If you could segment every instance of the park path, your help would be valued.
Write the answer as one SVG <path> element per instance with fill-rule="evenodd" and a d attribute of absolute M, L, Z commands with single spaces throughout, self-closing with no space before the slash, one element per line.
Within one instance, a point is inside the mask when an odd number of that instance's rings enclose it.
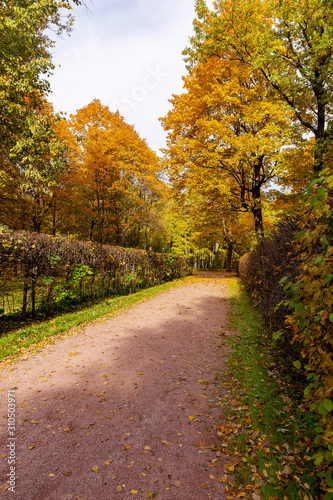
<path fill-rule="evenodd" d="M 8 367 L 0 367 L 1 389 L 1 449 L 0 498 L 20 500 L 119 500 L 155 498 L 166 500 L 226 499 L 225 486 L 225 455 L 213 448 L 218 444 L 217 426 L 221 425 L 222 411 L 220 405 L 227 393 L 217 386 L 216 377 L 224 368 L 227 349 L 223 342 L 223 335 L 227 329 L 229 300 L 228 275 L 221 273 L 202 273 L 178 286 L 121 312 L 114 317 L 88 325 L 81 332 L 60 340 L 25 360 L 18 360 Z M 4 490 L 8 472 L 7 390 L 15 387 L 17 405 L 15 454 L 17 458 L 15 494 Z"/>

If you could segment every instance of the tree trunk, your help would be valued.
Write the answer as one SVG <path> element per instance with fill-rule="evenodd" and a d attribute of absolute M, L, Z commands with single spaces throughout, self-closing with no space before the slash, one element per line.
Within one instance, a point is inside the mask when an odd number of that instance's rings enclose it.
<path fill-rule="evenodd" d="M 94 225 L 95 223 L 93 219 L 91 220 L 90 233 L 90 241 L 94 240 L 93 239 L 93 233 Z"/>
<path fill-rule="evenodd" d="M 258 206 L 252 207 L 252 211 L 254 218 L 254 222 L 256 237 L 258 243 L 263 237 L 264 239 L 264 228 L 263 223 L 262 210 L 261 205 L 256 205 Z"/>
<path fill-rule="evenodd" d="M 53 200 L 52 209 L 52 236 L 55 237 L 56 235 L 56 202 L 57 201 Z"/>
<path fill-rule="evenodd" d="M 232 261 L 233 249 L 233 245 L 232 243 L 228 243 L 227 256 L 227 261 L 226 270 L 227 272 L 231 272 L 232 268 Z"/>

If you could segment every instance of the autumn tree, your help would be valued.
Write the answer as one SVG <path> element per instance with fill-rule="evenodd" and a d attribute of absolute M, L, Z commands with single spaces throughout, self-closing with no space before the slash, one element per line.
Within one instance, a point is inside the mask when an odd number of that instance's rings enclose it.
<path fill-rule="evenodd" d="M 52 33 L 59 35 L 70 30 L 73 19 L 69 16 L 64 18 L 63 13 L 71 9 L 71 3 L 80 4 L 80 0 L 58 2 L 54 0 L 6 0 L 0 3 L 0 164 L 1 212 L 2 222 L 6 222 L 6 212 L 11 211 L 8 202 L 12 200 L 12 225 L 27 212 L 19 201 L 24 199 L 23 190 L 27 196 L 36 200 L 34 221 L 27 221 L 27 228 L 40 230 L 44 199 L 35 194 L 51 187 L 54 176 L 54 159 L 58 154 L 53 127 L 53 118 L 44 110 L 47 106 L 45 97 L 49 89 L 49 83 L 46 77 L 53 69 L 51 52 L 54 42 L 48 34 Z M 16 191 L 21 183 L 21 194 Z"/>
<path fill-rule="evenodd" d="M 79 0 L 59 2 L 52 0 L 47 1 L 35 0 L 7 0 L 0 3 L 0 125 L 1 143 L 0 160 L 6 158 L 13 145 L 29 125 L 29 120 L 35 109 L 40 105 L 49 89 L 49 83 L 45 77 L 54 69 L 50 52 L 55 43 L 45 31 L 49 28 L 48 34 L 52 32 L 59 35 L 65 31 L 69 32 L 72 22 L 72 17 L 63 18 L 63 11 L 71 9 L 71 3 L 80 4 Z"/>
<path fill-rule="evenodd" d="M 22 229 L 40 232 L 52 209 L 54 190 L 57 185 L 59 176 L 65 166 L 63 161 L 64 145 L 55 135 L 55 125 L 57 120 L 53 113 L 53 108 L 48 102 L 44 100 L 28 119 L 29 126 L 25 133 L 20 136 L 12 150 L 11 156 L 13 163 L 11 174 L 4 177 L 0 196 L 1 200 L 0 210 L 1 222 L 15 229 Z"/>
<path fill-rule="evenodd" d="M 73 115 L 67 123 L 62 124 L 62 136 L 66 139 L 68 147 L 69 168 L 62 180 L 63 189 L 60 194 L 60 204 L 58 208 L 60 213 L 64 206 L 70 206 L 73 214 L 72 225 L 69 230 L 81 238 L 124 245 L 140 240 L 139 232 L 144 232 L 142 246 L 147 246 L 148 228 L 153 222 L 151 215 L 156 200 L 160 197 L 162 186 L 158 176 L 159 164 L 157 156 L 139 136 L 132 126 L 127 124 L 118 112 L 114 113 L 96 99 Z M 64 231 L 64 226 L 59 230 Z"/>
<path fill-rule="evenodd" d="M 262 187 L 278 175 L 282 175 L 283 167 L 279 159 L 281 148 L 288 143 L 288 111 L 271 94 L 262 77 L 237 61 L 226 61 L 214 56 L 205 62 L 198 63 L 184 80 L 185 92 L 171 100 L 173 108 L 162 121 L 165 130 L 169 131 L 165 162 L 175 185 L 179 190 L 194 184 L 219 185 L 220 195 L 229 199 L 229 211 L 252 212 L 257 239 L 261 239 L 264 234 L 262 210 Z"/>
<path fill-rule="evenodd" d="M 185 51 L 189 67 L 193 68 L 199 61 L 206 61 L 213 56 L 222 60 L 239 61 L 245 69 L 250 68 L 254 71 L 259 72 L 278 98 L 289 106 L 294 115 L 294 121 L 300 131 L 313 134 L 315 141 L 313 169 L 318 172 L 323 166 L 323 156 L 327 147 L 330 143 L 330 132 L 332 116 L 333 88 L 332 82 L 333 64 L 333 47 L 331 42 L 333 33 L 333 11 L 331 3 L 326 0 L 281 0 L 272 2 L 267 0 L 217 0 L 214 4 L 214 9 L 210 11 L 203 0 L 197 0 L 196 5 L 197 18 L 194 22 L 195 34 L 191 39 L 191 45 Z"/>

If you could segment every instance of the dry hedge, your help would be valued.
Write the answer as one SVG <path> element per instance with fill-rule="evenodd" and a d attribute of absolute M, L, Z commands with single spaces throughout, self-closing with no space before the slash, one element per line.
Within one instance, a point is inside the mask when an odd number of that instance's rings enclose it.
<path fill-rule="evenodd" d="M 280 222 L 271 236 L 263 239 L 257 246 L 255 250 L 242 256 L 239 262 L 239 274 L 241 279 L 247 290 L 252 296 L 266 323 L 272 331 L 284 330 L 283 341 L 282 339 L 281 346 L 285 354 L 292 354 L 293 358 L 298 358 L 299 354 L 297 345 L 291 345 L 292 340 L 292 336 L 291 332 L 285 330 L 285 323 L 286 317 L 289 311 L 286 307 L 281 306 L 276 310 L 277 305 L 288 298 L 284 289 L 279 283 L 282 278 L 288 276 L 288 280 L 291 284 L 295 282 L 298 274 L 299 264 L 293 249 L 292 248 L 292 242 L 295 235 L 299 230 L 299 225 L 300 221 L 298 217 L 289 216 Z"/>
<path fill-rule="evenodd" d="M 134 291 L 139 288 L 147 287 L 190 274 L 189 260 L 187 258 L 110 246 L 78 241 L 62 237 L 55 238 L 48 235 L 21 231 L 0 231 L 0 296 L 2 300 L 2 314 L 15 313 L 19 311 L 24 316 L 30 311 L 33 315 L 38 310 L 51 310 L 56 306 L 81 301 L 88 298 L 106 297 L 115 294 Z"/>

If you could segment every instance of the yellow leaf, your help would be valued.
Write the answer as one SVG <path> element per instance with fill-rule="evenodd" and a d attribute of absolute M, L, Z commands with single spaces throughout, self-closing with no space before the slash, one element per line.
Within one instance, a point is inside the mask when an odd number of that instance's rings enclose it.
<path fill-rule="evenodd" d="M 229 471 L 233 472 L 235 470 L 235 466 L 234 465 L 230 465 L 232 466 L 229 466 Z"/>
<path fill-rule="evenodd" d="M 28 449 L 31 450 L 35 447 L 35 445 L 32 445 L 28 446 Z"/>
<path fill-rule="evenodd" d="M 95 467 L 92 468 L 92 471 L 97 472 L 98 472 L 99 469 L 97 464 L 93 466 Z"/>
<path fill-rule="evenodd" d="M 124 446 L 124 448 L 128 450 L 132 448 L 131 445 L 130 445 L 127 443 L 125 443 Z"/>
<path fill-rule="evenodd" d="M 50 477 L 54 477 L 56 475 L 52 473 L 49 474 Z"/>
<path fill-rule="evenodd" d="M 114 459 L 112 458 L 110 458 L 105 461 L 104 462 L 105 465 L 110 465 L 111 463 Z"/>
<path fill-rule="evenodd" d="M 189 416 L 189 420 L 193 420 L 195 418 L 193 416 Z"/>
<path fill-rule="evenodd" d="M 143 373 L 142 372 L 138 372 L 138 375 L 143 375 Z"/>
<path fill-rule="evenodd" d="M 133 489 L 130 491 L 130 494 L 135 495 L 140 491 Z"/>

